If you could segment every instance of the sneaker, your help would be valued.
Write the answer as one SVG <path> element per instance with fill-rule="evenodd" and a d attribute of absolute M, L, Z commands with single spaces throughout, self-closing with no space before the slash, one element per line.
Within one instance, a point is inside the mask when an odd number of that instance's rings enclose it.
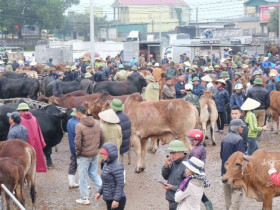
<path fill-rule="evenodd" d="M 86 205 L 90 205 L 90 201 L 87 199 L 80 199 L 82 198 L 78 199 L 77 198 L 76 203 Z"/>

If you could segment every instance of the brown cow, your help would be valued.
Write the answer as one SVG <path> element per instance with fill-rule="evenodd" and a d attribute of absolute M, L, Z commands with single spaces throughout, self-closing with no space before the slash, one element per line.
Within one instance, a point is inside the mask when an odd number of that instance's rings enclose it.
<path fill-rule="evenodd" d="M 129 95 L 115 96 L 111 96 L 109 93 L 105 92 L 104 93 L 100 95 L 101 96 L 94 100 L 89 102 L 87 100 L 84 104 L 84 105 L 87 109 L 87 113 L 90 115 L 92 115 L 95 119 L 99 119 L 98 113 L 99 114 L 103 109 L 104 111 L 103 107 L 108 100 L 108 102 L 114 99 L 119 99 L 124 103 Z"/>
<path fill-rule="evenodd" d="M 255 152 L 250 157 L 245 155 L 241 152 L 236 152 L 231 155 L 228 160 L 225 164 L 225 167 L 227 170 L 226 174 L 223 177 L 223 182 L 237 186 L 242 186 L 248 198 L 253 198 L 259 202 L 263 202 L 262 210 L 272 210 L 272 199 L 280 195 L 280 187 L 276 187 L 272 182 L 268 174 L 269 166 L 270 161 L 276 160 L 280 160 L 280 152 L 267 152 L 260 149 Z M 277 170 L 280 171 L 280 164 L 275 164 Z"/>
<path fill-rule="evenodd" d="M 272 91 L 270 94 L 270 106 L 269 108 L 271 111 L 272 116 L 276 122 L 277 126 L 277 130 L 275 131 L 276 135 L 279 131 L 280 133 L 279 127 L 279 123 L 280 107 L 280 92 L 278 91 Z M 273 128 L 273 120 L 271 120 L 271 122 L 270 127 Z"/>
<path fill-rule="evenodd" d="M 9 157 L 15 160 L 21 164 L 23 168 L 25 178 L 26 178 L 29 187 L 33 206 L 32 208 L 35 208 L 36 196 L 37 191 L 35 182 L 36 180 L 36 154 L 34 148 L 27 143 L 23 141 L 18 139 L 13 139 L 15 140 L 11 140 L 0 142 L 0 157 Z"/>
<path fill-rule="evenodd" d="M 162 136 L 161 140 L 163 144 L 169 143 L 172 138 L 176 137 L 185 142 L 188 149 L 191 149 L 189 142 L 185 140 L 187 136 L 189 131 L 197 126 L 198 120 L 198 112 L 195 106 L 190 103 L 180 99 L 168 100 L 161 101 L 155 102 L 144 102 L 140 94 L 134 93 L 128 97 L 124 105 L 125 107 L 124 111 L 129 117 L 131 121 L 131 141 L 135 149 L 137 160 L 137 165 L 135 171 L 137 174 L 145 169 L 145 162 L 146 150 L 148 138 L 158 136 Z"/>
<path fill-rule="evenodd" d="M 9 190 L 10 192 L 14 192 L 15 190 L 15 196 L 20 203 L 24 206 L 25 204 L 23 193 L 24 177 L 24 173 L 22 165 L 17 161 L 11 158 L 7 157 L 1 157 L 0 160 L 0 183 L 5 185 Z M 7 210 L 11 209 L 10 208 L 10 198 L 8 194 L 4 192 L 6 200 Z"/>
<path fill-rule="evenodd" d="M 84 91 L 79 90 L 77 91 L 71 92 L 67 94 L 62 95 L 61 97 L 64 96 L 62 97 L 71 96 L 83 96 L 88 94 Z M 49 103 L 49 101 L 51 97 L 50 98 L 45 96 L 46 95 L 41 95 L 35 100 L 42 102 Z M 52 104 L 55 98 L 52 98 L 51 102 Z"/>
<path fill-rule="evenodd" d="M 216 122 L 218 117 L 218 113 L 215 102 L 211 99 L 212 91 L 205 91 L 203 95 L 201 96 L 199 101 L 200 105 L 200 122 L 202 126 L 204 134 L 204 138 L 203 142 L 204 146 L 206 146 L 205 137 L 206 137 L 207 129 L 207 125 L 211 124 L 210 125 L 210 129 L 212 144 L 214 146 L 216 145 L 214 133 L 215 127 Z"/>

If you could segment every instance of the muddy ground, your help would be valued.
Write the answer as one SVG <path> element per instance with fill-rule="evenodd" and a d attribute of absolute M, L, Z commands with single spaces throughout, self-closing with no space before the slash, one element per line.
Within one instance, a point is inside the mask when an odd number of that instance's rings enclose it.
<path fill-rule="evenodd" d="M 55 167 L 46 173 L 37 173 L 37 180 L 38 194 L 37 209 L 57 209 L 55 210 L 70 209 L 75 210 L 81 209 L 85 210 L 92 209 L 102 210 L 107 208 L 102 200 L 98 202 L 94 201 L 95 187 L 91 188 L 90 196 L 91 206 L 82 206 L 75 203 L 75 199 L 79 198 L 79 189 L 68 190 L 68 180 L 67 176 L 69 160 L 69 150 L 67 137 L 58 145 L 58 152 L 53 152 L 52 156 Z M 168 204 L 165 198 L 165 192 L 161 185 L 156 180 L 164 180 L 161 176 L 161 167 L 165 160 L 167 146 L 160 146 L 156 154 L 151 154 L 147 153 L 146 161 L 147 165 L 145 172 L 138 174 L 134 174 L 135 162 L 135 154 L 132 150 L 132 161 L 131 165 L 127 165 L 127 155 L 124 156 L 125 169 L 127 173 L 127 183 L 125 186 L 125 190 L 127 197 L 126 210 L 133 210 L 139 209 L 144 210 L 168 210 Z M 219 154 L 220 150 L 220 144 L 222 137 L 226 134 L 216 134 L 217 146 L 213 147 L 208 140 L 207 152 L 206 173 L 212 187 L 205 189 L 206 194 L 213 203 L 214 209 L 221 210 L 225 209 L 222 184 L 220 173 L 221 162 Z M 267 131 L 263 133 L 259 146 L 264 149 L 271 151 L 280 151 L 280 136 L 271 131 Z M 251 210 L 256 210 L 261 209 L 262 204 L 252 199 L 244 197 L 242 209 Z M 31 206 L 29 194 L 25 186 L 26 209 L 30 209 Z M 280 198 L 275 198 L 273 202 L 273 209 L 280 209 Z M 94 184 L 90 183 L 91 187 Z"/>

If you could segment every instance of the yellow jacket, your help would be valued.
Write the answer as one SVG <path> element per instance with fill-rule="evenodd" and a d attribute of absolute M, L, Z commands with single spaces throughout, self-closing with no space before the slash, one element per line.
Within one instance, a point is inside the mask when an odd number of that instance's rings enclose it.
<path fill-rule="evenodd" d="M 150 82 L 147 86 L 145 92 L 145 99 L 148 103 L 149 102 L 159 101 L 159 92 L 160 88 L 158 83 L 156 82 Z"/>

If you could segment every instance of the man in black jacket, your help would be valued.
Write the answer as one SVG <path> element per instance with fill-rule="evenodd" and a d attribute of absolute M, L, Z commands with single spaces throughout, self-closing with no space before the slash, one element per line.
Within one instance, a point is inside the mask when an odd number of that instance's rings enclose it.
<path fill-rule="evenodd" d="M 178 188 L 181 183 L 186 177 L 185 170 L 186 166 L 181 162 L 184 161 L 188 161 L 188 157 L 184 154 L 188 151 L 183 142 L 179 140 L 173 140 L 169 145 L 168 150 L 169 150 L 171 155 L 166 158 L 164 166 L 162 168 L 162 175 L 165 180 L 167 180 L 167 183 L 163 183 L 163 188 L 166 189 L 166 199 L 169 203 L 169 210 L 176 210 L 177 208 L 177 204 L 175 201 L 175 194 Z"/>
<path fill-rule="evenodd" d="M 230 123 L 229 127 L 230 131 L 222 140 L 220 154 L 222 161 L 221 174 L 222 176 L 226 173 L 225 164 L 229 157 L 234 153 L 238 151 L 245 153 L 244 145 L 242 137 L 240 135 L 243 131 L 242 124 L 242 120 L 240 119 L 233 119 Z M 223 184 L 225 200 L 226 205 L 226 209 L 240 209 L 241 204 L 242 202 L 243 192 L 242 187 L 238 186 L 238 187 L 232 184 Z"/>
<path fill-rule="evenodd" d="M 101 82 L 106 80 L 105 72 L 103 70 L 103 66 L 101 66 L 103 65 L 99 66 L 99 68 L 97 72 L 95 73 L 94 77 L 94 81 L 97 82 Z"/>
<path fill-rule="evenodd" d="M 64 77 L 64 74 L 61 72 L 58 73 L 58 78 L 54 81 L 53 88 L 53 96 L 58 97 L 62 95 L 63 94 L 62 85 L 62 81 Z"/>
<path fill-rule="evenodd" d="M 255 110 L 255 115 L 257 119 L 258 123 L 258 127 L 263 127 L 265 124 L 265 120 L 266 110 L 270 105 L 270 99 L 269 92 L 264 88 L 263 87 L 263 83 L 261 79 L 260 78 L 256 78 L 253 83 L 254 83 L 254 86 L 248 91 L 247 96 L 249 98 L 256 100 L 262 104 Z"/>
<path fill-rule="evenodd" d="M 72 81 L 73 81 L 75 77 L 73 72 L 71 70 L 71 66 L 67 65 L 66 64 L 65 70 L 67 71 L 64 72 L 64 76 L 63 81 L 67 82 Z"/>

